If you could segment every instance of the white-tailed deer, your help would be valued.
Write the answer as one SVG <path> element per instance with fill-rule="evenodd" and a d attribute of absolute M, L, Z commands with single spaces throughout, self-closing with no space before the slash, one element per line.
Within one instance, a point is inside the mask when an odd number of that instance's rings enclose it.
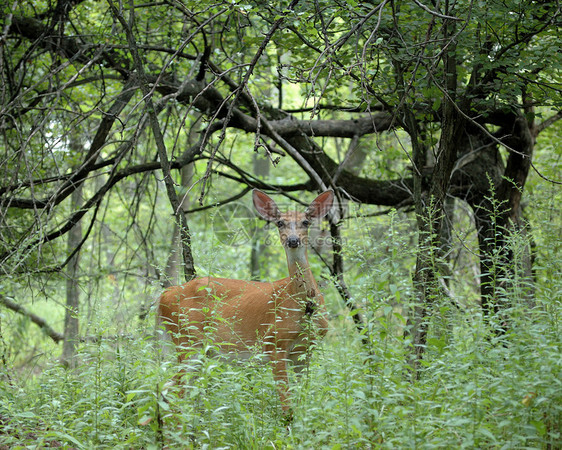
<path fill-rule="evenodd" d="M 284 414 L 290 415 L 287 364 L 291 360 L 297 372 L 301 370 L 309 347 L 313 340 L 326 334 L 328 326 L 324 301 L 310 268 L 307 255 L 308 229 L 312 220 L 323 218 L 331 208 L 334 195 L 332 191 L 326 191 L 318 196 L 304 212 L 280 212 L 275 202 L 263 192 L 254 189 L 253 200 L 255 208 L 264 219 L 275 223 L 279 230 L 280 238 L 286 253 L 289 274 L 287 278 L 271 282 L 261 282 L 209 277 L 195 279 L 183 285 L 169 288 L 161 296 L 158 310 L 159 318 L 165 325 L 177 348 L 180 364 L 186 357 L 186 349 L 199 346 L 206 340 L 212 340 L 221 353 L 226 353 L 229 357 L 244 358 L 257 348 L 271 364 Z"/>

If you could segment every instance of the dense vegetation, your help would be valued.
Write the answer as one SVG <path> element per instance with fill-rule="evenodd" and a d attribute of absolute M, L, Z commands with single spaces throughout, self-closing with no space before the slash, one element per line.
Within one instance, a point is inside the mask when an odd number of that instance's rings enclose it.
<path fill-rule="evenodd" d="M 50 447 L 81 448 L 405 448 L 559 448 L 562 444 L 562 255 L 561 174 L 562 110 L 562 11 L 559 2 L 517 1 L 374 2 L 294 1 L 288 4 L 170 0 L 154 3 L 78 0 L 9 0 L 0 5 L 0 173 L 0 448 Z M 310 261 L 326 297 L 331 331 L 315 350 L 309 367 L 298 383 L 292 380 L 294 419 L 289 425 L 282 416 L 271 372 L 256 359 L 238 366 L 199 354 L 200 368 L 183 395 L 169 382 L 179 369 L 171 349 L 155 338 L 155 303 L 163 287 L 206 273 L 241 279 L 272 280 L 286 276 L 286 262 L 274 228 L 255 218 L 249 193 L 253 187 L 269 192 L 285 209 L 308 203 L 320 191 L 331 187 L 339 199 L 329 219 L 315 227 Z"/>

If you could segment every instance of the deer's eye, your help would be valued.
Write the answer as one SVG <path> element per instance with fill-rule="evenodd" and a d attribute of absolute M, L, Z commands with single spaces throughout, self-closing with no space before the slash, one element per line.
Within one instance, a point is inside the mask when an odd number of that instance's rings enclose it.
<path fill-rule="evenodd" d="M 310 225 L 310 221 L 306 220 L 304 220 L 303 219 L 302 224 L 305 227 L 309 227 Z"/>
<path fill-rule="evenodd" d="M 283 228 L 285 226 L 285 222 L 281 220 L 279 220 L 276 222 L 276 226 L 279 228 Z"/>

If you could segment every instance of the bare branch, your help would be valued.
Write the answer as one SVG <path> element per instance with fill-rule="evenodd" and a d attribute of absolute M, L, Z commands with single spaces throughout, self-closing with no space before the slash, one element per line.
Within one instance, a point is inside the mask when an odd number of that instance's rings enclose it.
<path fill-rule="evenodd" d="M 52 339 L 56 343 L 60 343 L 63 339 L 63 334 L 56 331 L 49 325 L 45 319 L 29 311 L 25 308 L 12 300 L 0 294 L 0 303 L 9 309 L 17 313 L 29 318 L 32 322 L 38 326 L 44 331 L 46 335 Z"/>
<path fill-rule="evenodd" d="M 425 11 L 434 16 L 442 19 L 458 21 L 462 21 L 463 19 L 452 16 L 446 15 L 432 10 L 418 0 L 414 0 L 414 3 L 424 10 Z"/>
<path fill-rule="evenodd" d="M 562 119 L 562 111 L 559 111 L 559 112 L 548 118 L 536 126 L 535 135 L 535 136 L 546 129 L 547 128 L 552 125 L 559 120 Z"/>

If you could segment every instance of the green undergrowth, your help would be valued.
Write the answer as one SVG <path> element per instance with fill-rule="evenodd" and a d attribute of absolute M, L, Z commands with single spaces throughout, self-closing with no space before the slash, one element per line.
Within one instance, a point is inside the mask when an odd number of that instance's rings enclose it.
<path fill-rule="evenodd" d="M 503 290 L 499 317 L 484 317 L 471 289 L 451 284 L 454 297 L 435 298 L 429 310 L 427 344 L 418 372 L 412 373 L 407 318 L 412 291 L 409 269 L 412 261 L 411 241 L 402 222 L 392 223 L 378 246 L 346 244 L 346 259 L 360 271 L 347 277 L 366 325 L 360 336 L 342 304 L 330 299 L 330 330 L 325 340 L 315 349 L 309 366 L 298 380 L 291 376 L 293 419 L 289 423 L 283 415 L 270 368 L 256 358 L 234 366 L 195 350 L 197 371 L 187 373 L 183 393 L 171 380 L 180 370 L 171 351 L 154 339 L 149 320 L 139 322 L 137 331 L 131 323 L 126 336 L 112 336 L 113 328 L 97 327 L 97 339 L 80 344 L 77 369 L 64 369 L 53 356 L 49 365 L 39 371 L 31 364 L 17 366 L 5 360 L 0 375 L 0 449 L 60 447 L 81 449 L 224 448 L 260 449 L 421 448 L 551 449 L 562 448 L 562 345 L 561 341 L 562 285 L 559 229 L 546 226 L 546 221 L 534 232 L 538 250 L 534 259 L 534 289 L 522 288 L 521 280 L 498 280 Z"/>
<path fill-rule="evenodd" d="M 450 315 L 451 331 L 447 340 L 430 337 L 426 356 L 418 377 L 413 380 L 406 362 L 407 347 L 399 334 L 384 332 L 384 318 L 373 331 L 368 345 L 363 344 L 353 331 L 335 321 L 332 331 L 321 347 L 316 350 L 310 366 L 297 383 L 292 379 L 294 419 L 289 425 L 282 416 L 273 380 L 268 367 L 253 361 L 242 365 L 230 365 L 212 358 L 201 358 L 197 374 L 191 374 L 182 397 L 169 381 L 178 369 L 171 356 L 162 354 L 152 339 L 104 340 L 82 347 L 80 368 L 70 371 L 55 365 L 23 383 L 16 375 L 2 380 L 1 429 L 0 442 L 7 448 L 40 448 L 58 445 L 67 448 L 159 448 L 166 445 L 172 448 L 445 448 L 555 448 L 561 445 L 560 427 L 562 423 L 562 367 L 559 322 L 560 302 L 549 301 L 524 312 L 514 310 L 511 330 L 503 336 L 491 334 L 478 313 Z"/>

